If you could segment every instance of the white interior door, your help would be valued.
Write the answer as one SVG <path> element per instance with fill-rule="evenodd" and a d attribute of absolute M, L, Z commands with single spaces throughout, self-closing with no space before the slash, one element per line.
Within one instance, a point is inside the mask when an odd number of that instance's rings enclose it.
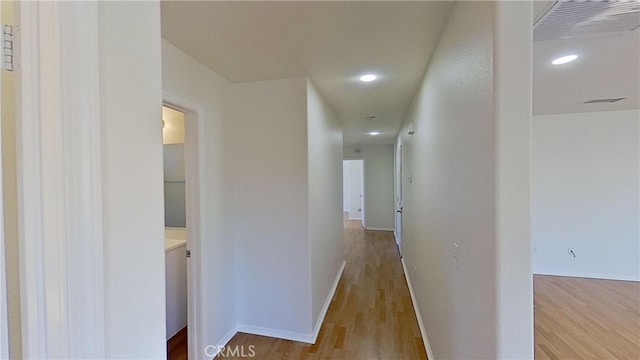
<path fill-rule="evenodd" d="M 363 160 L 347 160 L 349 173 L 349 193 L 350 197 L 349 206 L 349 220 L 364 220 L 364 209 L 363 168 Z"/>

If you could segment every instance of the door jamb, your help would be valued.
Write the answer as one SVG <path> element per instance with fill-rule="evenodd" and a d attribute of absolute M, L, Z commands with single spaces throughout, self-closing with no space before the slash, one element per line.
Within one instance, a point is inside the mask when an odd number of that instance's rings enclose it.
<path fill-rule="evenodd" d="M 2 180 L 3 180 L 2 163 L 2 127 L 0 123 L 0 214 L 2 215 L 2 219 L 0 219 L 0 359 L 9 359 L 8 320 L 8 315 L 7 292 L 6 284 L 5 253 L 4 219 L 4 206 Z M 1 99 L 2 87 L 0 84 L 0 97 Z M 2 73 L 0 73 L 0 82 L 2 78 Z M 2 106 L 0 101 L 0 115 Z M 2 13 L 0 4 L 0 15 Z"/>
<path fill-rule="evenodd" d="M 204 193 L 202 185 L 206 183 L 202 169 L 204 169 L 204 107 L 198 104 L 163 90 L 163 105 L 180 111 L 185 114 L 185 172 L 187 247 L 191 255 L 187 262 L 187 269 L 188 279 L 187 290 L 188 294 L 187 301 L 188 353 L 190 357 L 199 358 L 197 349 L 204 349 L 204 343 L 207 338 L 204 323 L 206 316 L 206 292 L 202 291 L 206 282 L 206 272 L 203 268 L 203 234 L 206 234 L 206 222 L 202 221 L 205 203 L 201 199 L 200 195 Z"/>
<path fill-rule="evenodd" d="M 22 353 L 24 358 L 105 358 L 105 346 L 102 188 L 101 177 L 101 125 L 99 75 L 99 27 L 97 3 L 48 2 L 16 2 L 20 26 L 16 38 L 17 72 L 17 156 L 18 208 L 20 240 L 20 283 L 22 338 Z M 82 56 L 78 56 L 78 48 L 83 48 Z"/>

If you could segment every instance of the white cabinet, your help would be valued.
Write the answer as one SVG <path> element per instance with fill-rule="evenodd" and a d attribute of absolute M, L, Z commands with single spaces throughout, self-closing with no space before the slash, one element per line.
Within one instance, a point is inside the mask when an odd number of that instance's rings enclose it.
<path fill-rule="evenodd" d="M 182 240 L 173 240 L 167 239 L 165 242 L 165 253 L 166 291 L 166 334 L 167 340 L 174 336 L 178 332 L 187 325 L 187 275 L 186 252 L 186 241 Z"/>

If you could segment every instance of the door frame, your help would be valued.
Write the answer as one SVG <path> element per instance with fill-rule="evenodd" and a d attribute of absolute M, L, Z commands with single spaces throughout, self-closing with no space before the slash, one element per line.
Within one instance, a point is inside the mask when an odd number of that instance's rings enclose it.
<path fill-rule="evenodd" d="M 22 339 L 22 354 L 24 358 L 105 358 L 105 307 L 104 294 L 102 186 L 99 38 L 98 4 L 89 2 L 20 2 L 16 4 L 20 26 L 16 36 L 15 49 L 18 61 L 16 68 L 17 122 L 17 163 L 19 247 Z M 83 56 L 77 56 L 77 48 L 83 48 Z"/>
<path fill-rule="evenodd" d="M 6 281 L 5 248 L 4 219 L 4 208 L 3 187 L 1 182 L 3 182 L 2 159 L 2 126 L 0 121 L 0 213 L 3 217 L 0 221 L 0 359 L 9 359 L 9 345 L 8 322 L 8 315 L 7 292 Z M 4 69 L 0 69 L 0 84 L 3 76 Z M 0 19 L 2 19 L 2 7 L 0 3 Z M 0 99 L 2 99 L 2 86 L 0 86 Z M 2 105 L 0 101 L 0 119 L 1 119 Z"/>
<path fill-rule="evenodd" d="M 206 222 L 202 221 L 202 215 L 204 211 L 205 202 L 201 200 L 201 194 L 205 194 L 202 184 L 206 184 L 205 175 L 200 169 L 204 169 L 204 106 L 163 90 L 163 105 L 176 110 L 183 112 L 185 116 L 185 184 L 187 243 L 186 249 L 191 252 L 191 257 L 187 259 L 187 317 L 188 339 L 188 353 L 190 357 L 197 358 L 198 349 L 203 349 L 206 336 L 204 322 L 206 318 L 206 292 L 202 290 L 206 280 L 206 273 L 204 267 L 202 235 L 206 233 Z"/>
<path fill-rule="evenodd" d="M 395 178 L 396 184 L 396 203 L 395 230 L 394 234 L 400 255 L 402 257 L 403 215 L 404 206 L 403 195 L 403 180 L 404 176 L 403 171 L 403 159 L 404 149 L 403 145 L 400 141 L 396 146 L 396 174 Z"/>

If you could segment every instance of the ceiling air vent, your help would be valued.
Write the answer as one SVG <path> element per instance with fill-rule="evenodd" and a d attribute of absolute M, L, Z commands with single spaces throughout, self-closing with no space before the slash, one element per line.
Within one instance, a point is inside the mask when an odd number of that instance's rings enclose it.
<path fill-rule="evenodd" d="M 618 98 L 608 98 L 594 99 L 584 102 L 584 104 L 588 104 L 607 103 L 613 103 L 626 99 L 625 97 L 622 97 Z"/>
<path fill-rule="evenodd" d="M 632 31 L 640 27 L 640 1 L 558 1 L 534 26 L 534 41 L 543 41 L 569 38 L 573 38 L 621 32 Z"/>
<path fill-rule="evenodd" d="M 372 120 L 376 119 L 376 116 L 372 115 L 371 116 L 367 116 L 363 119 L 368 120 Z"/>

